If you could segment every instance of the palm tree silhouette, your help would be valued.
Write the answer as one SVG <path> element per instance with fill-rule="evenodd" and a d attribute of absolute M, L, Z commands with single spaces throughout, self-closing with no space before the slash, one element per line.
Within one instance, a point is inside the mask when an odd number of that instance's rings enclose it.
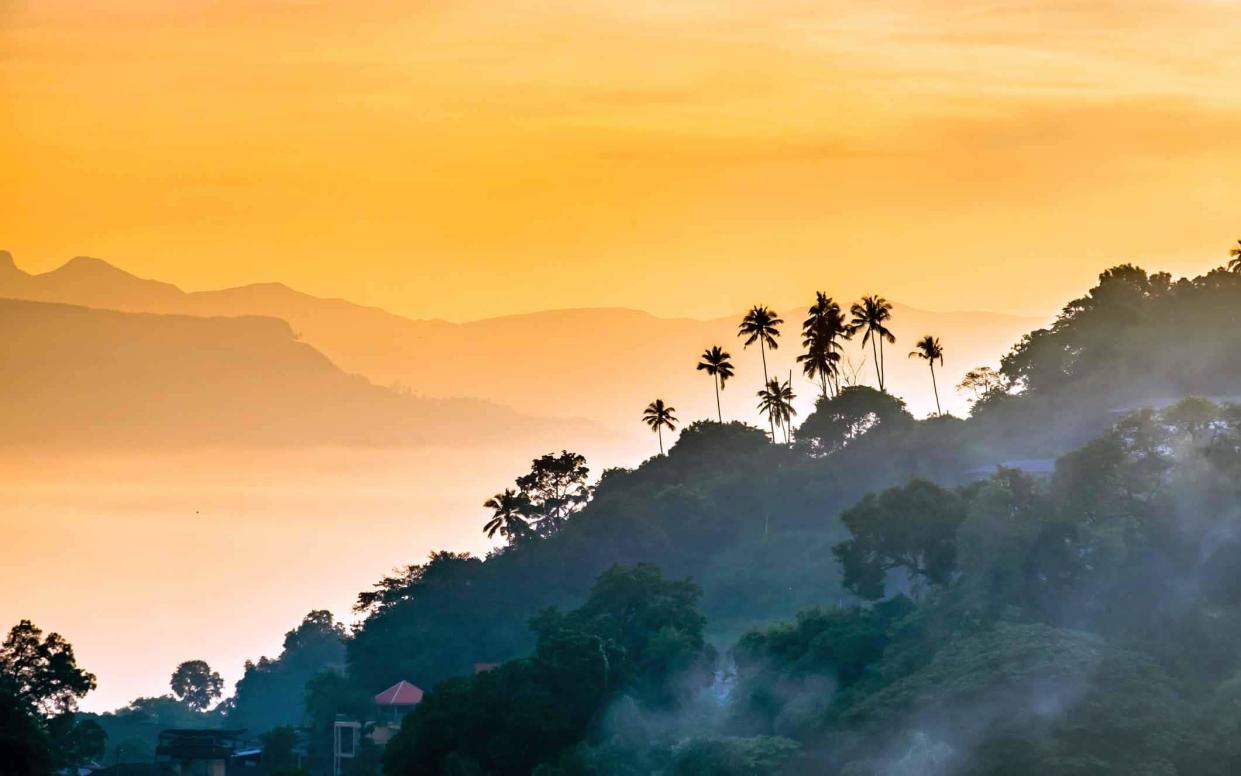
<path fill-rule="evenodd" d="M 530 505 L 528 497 L 512 489 L 507 489 L 486 501 L 483 506 L 493 511 L 493 516 L 485 525 L 483 530 L 490 539 L 498 532 L 512 542 L 530 536 L 533 532 L 526 518 Z"/>
<path fill-rule="evenodd" d="M 1234 273 L 1241 274 L 1241 240 L 1237 240 L 1237 247 L 1232 248 L 1229 253 L 1231 258 L 1227 266 L 1230 271 Z"/>
<path fill-rule="evenodd" d="M 662 427 L 668 427 L 670 431 L 675 430 L 675 425 L 677 421 L 674 407 L 666 406 L 662 399 L 657 399 L 644 410 L 643 420 L 652 430 L 656 431 L 659 437 L 660 454 L 664 456 L 664 450 L 662 442 Z"/>
<path fill-rule="evenodd" d="M 883 392 L 885 374 L 883 348 L 884 339 L 890 344 L 896 342 L 895 337 L 883 324 L 891 318 L 892 304 L 878 295 L 864 296 L 861 301 L 852 305 L 850 311 L 852 319 L 849 324 L 849 331 L 851 335 L 859 331 L 864 331 L 862 342 L 863 346 L 869 341 L 875 361 L 879 390 Z"/>
<path fill-rule="evenodd" d="M 765 386 L 769 381 L 764 349 L 778 349 L 777 338 L 780 334 L 778 326 L 784 323 L 775 312 L 766 306 L 756 305 L 747 312 L 739 326 L 738 336 L 747 338 L 744 343 L 745 348 L 758 341 L 762 357 Z M 773 421 L 771 429 L 774 441 L 775 430 Z"/>
<path fill-rule="evenodd" d="M 713 377 L 719 422 L 722 422 L 722 411 L 720 403 L 720 391 L 725 387 L 725 382 L 734 375 L 734 369 L 731 363 L 731 355 L 719 346 L 714 346 L 703 352 L 700 362 L 696 365 L 696 370 L 706 371 L 708 375 Z"/>
<path fill-rule="evenodd" d="M 935 374 L 934 365 L 937 360 L 943 365 L 943 349 L 937 337 L 926 335 L 916 342 L 914 351 L 910 352 L 909 357 L 917 357 L 926 360 L 930 367 L 931 374 L 938 415 L 942 415 Z"/>
<path fill-rule="evenodd" d="M 816 292 L 816 304 L 809 308 L 807 319 L 802 324 L 803 343 L 807 351 L 795 359 L 803 365 L 803 372 L 813 380 L 817 374 L 821 384 L 822 395 L 825 399 L 828 395 L 828 379 L 836 377 L 837 365 L 841 357 L 837 349 L 837 338 L 847 331 L 839 305 L 822 292 Z"/>
<path fill-rule="evenodd" d="M 789 428 L 791 419 L 797 413 L 792 403 L 796 397 L 791 387 L 791 379 L 782 384 L 778 379 L 770 379 L 765 388 L 756 393 L 760 400 L 758 408 L 762 413 L 768 416 L 773 428 L 773 444 L 775 440 L 774 426 L 778 423 L 785 432 L 787 442 L 792 441 Z"/>

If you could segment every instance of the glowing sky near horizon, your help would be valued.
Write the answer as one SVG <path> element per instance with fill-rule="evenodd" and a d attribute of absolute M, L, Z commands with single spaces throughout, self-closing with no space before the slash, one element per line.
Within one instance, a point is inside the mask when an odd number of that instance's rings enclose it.
<path fill-rule="evenodd" d="M 993 2 L 936 0 L 707 2 L 588 0 L 502 3 L 255 0 L 245 2 L 10 0 L 0 4 L 0 244 L 31 270 L 48 270 L 74 255 L 95 255 L 191 290 L 275 279 L 310 292 L 375 304 L 410 316 L 461 319 L 554 307 L 629 306 L 667 315 L 720 315 L 760 300 L 778 307 L 800 303 L 819 287 L 843 298 L 874 290 L 920 307 L 1045 313 L 1085 287 L 1105 264 L 1125 259 L 1189 274 L 1218 263 L 1241 232 L 1241 3 L 1223 0 Z"/>

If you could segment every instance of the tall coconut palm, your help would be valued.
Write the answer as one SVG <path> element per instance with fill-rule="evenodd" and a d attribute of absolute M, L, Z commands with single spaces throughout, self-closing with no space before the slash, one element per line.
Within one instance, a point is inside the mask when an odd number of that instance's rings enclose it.
<path fill-rule="evenodd" d="M 665 405 L 662 399 L 657 399 L 644 410 L 643 421 L 659 435 L 660 456 L 664 455 L 664 450 L 662 442 L 662 427 L 668 427 L 670 431 L 675 430 L 675 425 L 678 421 L 675 415 L 675 408 Z"/>
<path fill-rule="evenodd" d="M 513 542 L 532 535 L 533 531 L 525 516 L 529 513 L 530 503 L 528 497 L 512 489 L 507 489 L 484 502 L 484 507 L 493 510 L 493 516 L 484 526 L 484 531 L 489 539 L 498 533 Z"/>
<path fill-rule="evenodd" d="M 696 365 L 696 370 L 704 371 L 713 378 L 718 418 L 722 424 L 722 411 L 720 403 L 720 391 L 724 389 L 726 381 L 734 376 L 734 369 L 731 363 L 731 355 L 719 346 L 713 346 L 703 352 L 700 362 Z"/>
<path fill-rule="evenodd" d="M 764 378 L 764 386 L 769 382 L 765 353 L 766 348 L 774 350 L 778 348 L 779 326 L 785 322 L 770 308 L 760 305 L 755 305 L 747 312 L 739 326 L 738 337 L 747 337 L 743 346 L 747 348 L 758 341 L 762 358 Z M 774 440 L 775 431 L 773 421 L 771 429 Z"/>
<path fill-rule="evenodd" d="M 819 378 L 823 397 L 828 397 L 829 378 L 834 381 L 837 375 L 837 364 L 841 358 L 838 348 L 837 339 L 845 334 L 846 328 L 840 306 L 822 292 L 816 292 L 816 303 L 809 308 L 808 315 L 802 326 L 804 354 L 798 356 L 796 360 L 803 365 L 803 371 L 810 379 Z"/>
<path fill-rule="evenodd" d="M 778 379 L 774 378 L 767 383 L 765 388 L 757 393 L 759 400 L 758 409 L 769 417 L 773 428 L 772 442 L 776 441 L 774 430 L 775 425 L 779 424 L 785 432 L 787 442 L 791 441 L 790 427 L 792 417 L 797 414 L 792 402 L 796 397 L 791 387 L 791 379 L 782 384 Z"/>
<path fill-rule="evenodd" d="M 875 362 L 879 390 L 884 391 L 885 367 L 884 363 L 883 344 L 885 340 L 890 344 L 895 342 L 895 336 L 886 328 L 885 323 L 891 319 L 892 304 L 878 295 L 871 295 L 852 305 L 850 310 L 851 318 L 848 331 L 852 334 L 863 331 L 862 345 L 870 343 Z"/>
<path fill-rule="evenodd" d="M 925 360 L 929 363 L 937 409 L 937 415 L 943 415 L 938 394 L 934 365 L 937 360 L 943 366 L 943 349 L 937 337 L 926 335 L 917 341 L 914 350 L 910 352 L 909 357 L 917 357 Z"/>
<path fill-rule="evenodd" d="M 1237 240 L 1237 247 L 1232 248 L 1229 253 L 1230 257 L 1230 260 L 1227 266 L 1230 271 L 1236 273 L 1241 274 L 1241 240 Z"/>

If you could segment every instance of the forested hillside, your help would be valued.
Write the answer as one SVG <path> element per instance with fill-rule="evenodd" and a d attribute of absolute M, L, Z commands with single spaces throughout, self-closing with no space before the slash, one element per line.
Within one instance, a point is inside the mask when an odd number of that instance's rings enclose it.
<path fill-rule="evenodd" d="M 325 612 L 313 613 L 287 636 L 283 654 L 251 665 L 230 699 L 198 722 L 276 729 L 305 724 L 310 734 L 309 772 L 327 768 L 324 742 L 336 714 L 366 714 L 369 696 L 401 679 L 430 690 L 383 756 L 387 774 L 939 774 L 1234 773 L 1241 765 L 1235 722 L 1241 676 L 1241 401 L 1241 274 L 1221 271 L 1181 282 L 1124 265 L 1108 271 L 1050 327 L 1023 338 L 995 372 L 976 381 L 972 415 L 915 420 L 895 396 L 869 387 L 847 386 L 828 392 L 788 438 L 726 420 L 693 422 L 667 451 L 634 468 L 593 472 L 584 458 L 566 450 L 542 456 L 480 509 L 479 527 L 506 541 L 484 559 L 446 551 L 387 576 L 357 597 L 359 623 L 347 634 Z M 101 724 L 140 739 L 143 714 L 172 722 L 167 699 L 141 699 Z M 371 749 L 352 768 L 378 767 L 380 752 Z"/>
<path fill-rule="evenodd" d="M 737 662 L 741 682 L 709 734 L 725 737 L 689 758 L 787 757 L 792 771 L 872 773 L 991 772 L 1003 761 L 1015 772 L 1196 771 L 1220 760 L 1227 731 L 1200 729 L 1184 721 L 1227 699 L 1209 693 L 1236 670 L 1228 646 L 1240 617 L 1226 560 L 1241 529 L 1241 410 L 1200 400 L 1170 404 L 1174 396 L 1241 394 L 1241 276 L 1221 271 L 1179 283 L 1126 266 L 1107 271 L 1088 295 L 1069 304 L 1053 326 L 1026 337 L 1004 361 L 1000 382 L 981 393 L 972 418 L 914 420 L 888 395 L 858 387 L 821 401 L 789 445 L 772 445 L 758 429 L 708 422 L 693 424 L 670 451 L 633 471 L 605 471 L 589 503 L 552 534 L 520 538 L 485 560 L 444 553 L 389 579 L 359 601 L 366 618 L 348 645 L 350 678 L 368 687 L 399 676 L 430 684 L 468 671 L 471 663 L 546 651 L 547 628 L 525 622 L 544 606 L 577 607 L 596 578 L 614 564 L 654 563 L 671 579 L 694 578 L 707 639 Z M 548 744 L 544 766 L 554 772 L 721 772 L 714 766 L 677 765 L 687 753 L 674 739 L 612 745 L 606 720 L 617 702 L 644 704 L 623 686 L 600 694 L 577 749 Z M 416 742 L 448 723 L 435 714 L 471 714 L 464 701 L 443 712 L 436 694 L 405 726 L 410 748 L 393 749 L 392 772 L 419 772 L 452 756 L 486 773 L 528 772 L 472 742 L 450 752 L 427 753 Z M 1051 480 L 997 464 L 1045 456 L 1060 458 Z M 482 678 L 452 685 L 454 694 L 495 692 Z M 795 625 L 758 628 L 734 641 L 750 625 L 795 616 Z M 1125 410 L 1144 403 L 1169 407 L 1162 412 Z"/>

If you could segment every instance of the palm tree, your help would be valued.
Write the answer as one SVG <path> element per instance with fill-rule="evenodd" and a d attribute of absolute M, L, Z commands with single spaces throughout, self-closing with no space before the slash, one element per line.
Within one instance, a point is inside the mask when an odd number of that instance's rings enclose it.
<path fill-rule="evenodd" d="M 765 386 L 769 381 L 764 349 L 778 349 L 777 338 L 780 334 L 778 326 L 784 323 L 773 310 L 765 306 L 756 305 L 747 312 L 739 326 L 738 336 L 747 338 L 744 343 L 744 347 L 748 347 L 758 341 L 761 351 Z M 775 430 L 773 421 L 771 430 L 774 439 Z"/>
<path fill-rule="evenodd" d="M 927 335 L 917 341 L 914 351 L 910 352 L 909 357 L 917 357 L 926 360 L 930 367 L 931 374 L 938 415 L 942 415 L 935 374 L 934 365 L 937 360 L 943 366 L 943 349 L 937 337 Z"/>
<path fill-rule="evenodd" d="M 792 403 L 796 397 L 791 387 L 791 379 L 782 384 L 778 379 L 771 379 L 765 388 L 757 393 L 760 400 L 758 408 L 762 413 L 767 415 L 773 426 L 773 442 L 775 442 L 774 426 L 778 424 L 785 430 L 786 442 L 791 441 L 790 429 L 791 419 L 797 413 Z"/>
<path fill-rule="evenodd" d="M 484 507 L 493 510 L 493 516 L 485 525 L 483 530 L 489 538 L 493 537 L 497 532 L 511 541 L 517 541 L 534 533 L 526 519 L 530 506 L 528 497 L 512 489 L 507 489 L 484 502 Z"/>
<path fill-rule="evenodd" d="M 849 331 L 851 335 L 859 331 L 864 331 L 862 341 L 863 347 L 869 340 L 875 361 L 879 390 L 884 391 L 884 366 L 883 345 L 884 339 L 890 344 L 895 343 L 895 337 L 884 325 L 891 317 L 892 304 L 881 297 L 876 295 L 864 296 L 861 301 L 852 305 L 850 311 L 852 318 L 849 324 Z"/>
<path fill-rule="evenodd" d="M 701 361 L 696 365 L 696 370 L 706 371 L 708 375 L 713 377 L 719 422 L 722 422 L 722 410 L 720 404 L 720 391 L 724 388 L 726 381 L 734 376 L 734 369 L 731 363 L 731 355 L 719 346 L 714 346 L 702 352 Z"/>
<path fill-rule="evenodd" d="M 1241 274 L 1241 240 L 1237 240 L 1237 247 L 1232 248 L 1229 253 L 1231 258 L 1227 266 L 1230 271 L 1236 273 Z"/>
<path fill-rule="evenodd" d="M 646 408 L 643 414 L 643 420 L 652 430 L 656 431 L 659 437 L 660 454 L 664 456 L 664 449 L 662 443 L 662 427 L 668 427 L 670 431 L 674 431 L 677 420 L 674 414 L 675 409 L 665 405 L 662 399 L 657 399 Z"/>
<path fill-rule="evenodd" d="M 802 325 L 803 342 L 806 352 L 795 359 L 803 365 L 803 371 L 811 380 L 818 376 L 821 384 L 822 395 L 825 399 L 828 394 L 828 379 L 836 377 L 837 363 L 841 357 L 836 339 L 847 331 L 839 305 L 822 292 L 816 292 L 816 303 L 809 309 L 807 318 Z"/>

